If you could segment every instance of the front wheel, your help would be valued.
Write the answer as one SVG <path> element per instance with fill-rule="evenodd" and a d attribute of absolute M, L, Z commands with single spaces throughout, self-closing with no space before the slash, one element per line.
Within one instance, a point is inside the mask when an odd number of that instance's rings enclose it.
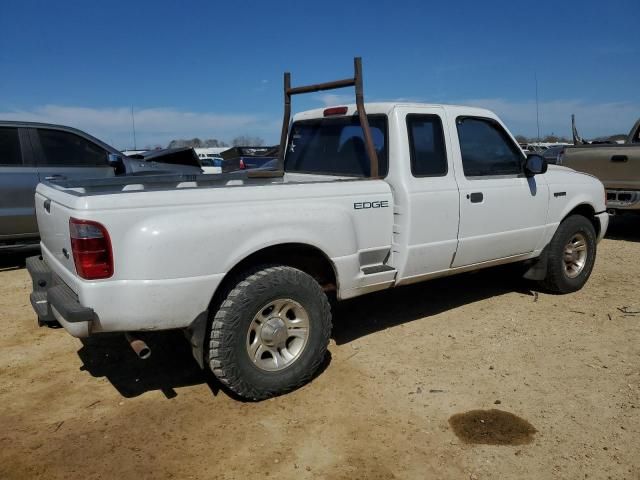
<path fill-rule="evenodd" d="M 567 293 L 574 292 L 582 288 L 591 274 L 596 259 L 596 233 L 593 225 L 586 217 L 579 215 L 573 215 L 568 217 L 561 223 L 548 246 L 547 270 L 546 277 L 541 281 L 543 288 L 556 293 Z"/>
<path fill-rule="evenodd" d="M 331 332 L 331 313 L 326 295 L 314 278 L 299 270 L 288 266 L 270 266 L 242 276 L 229 292 L 212 319 L 209 348 L 209 365 L 215 376 L 224 384 L 241 397 L 258 400 L 278 395 L 292 390 L 308 382 L 324 360 Z"/>

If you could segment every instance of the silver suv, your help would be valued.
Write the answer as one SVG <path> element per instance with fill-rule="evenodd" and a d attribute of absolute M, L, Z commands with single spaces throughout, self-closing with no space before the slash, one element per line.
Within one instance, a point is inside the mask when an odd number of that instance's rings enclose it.
<path fill-rule="evenodd" d="M 154 162 L 126 157 L 117 150 L 85 132 L 73 128 L 57 125 L 27 122 L 0 121 L 0 249 L 14 248 L 37 243 L 39 238 L 34 206 L 34 196 L 36 185 L 41 181 L 89 178 L 103 178 L 121 174 L 138 175 L 181 173 L 196 174 L 201 173 L 197 157 L 193 151 L 177 152 L 187 159 L 181 164 L 167 164 L 175 162 L 176 150 L 172 151 L 170 157 L 166 156 L 168 163 L 162 163 L 162 155 L 154 155 Z"/>

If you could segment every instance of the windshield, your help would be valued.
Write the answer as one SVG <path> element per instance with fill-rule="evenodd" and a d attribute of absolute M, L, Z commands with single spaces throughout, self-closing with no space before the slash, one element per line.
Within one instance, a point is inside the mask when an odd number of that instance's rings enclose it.
<path fill-rule="evenodd" d="M 305 120 L 296 122 L 292 126 L 285 161 L 285 171 L 291 172 L 310 173 L 364 177 L 370 176 L 370 163 L 366 152 L 363 133 L 357 116 Z M 369 115 L 368 118 L 373 139 L 379 161 L 379 172 L 381 176 L 386 176 L 388 168 L 387 151 L 387 117 L 383 115 Z"/>

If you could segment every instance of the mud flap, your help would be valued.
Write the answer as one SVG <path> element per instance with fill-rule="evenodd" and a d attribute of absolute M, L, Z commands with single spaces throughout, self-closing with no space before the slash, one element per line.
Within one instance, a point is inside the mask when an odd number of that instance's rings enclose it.
<path fill-rule="evenodd" d="M 542 251 L 540 256 L 536 259 L 532 263 L 522 277 L 528 280 L 534 280 L 538 281 L 546 278 L 548 261 L 548 251 L 546 246 Z"/>
<path fill-rule="evenodd" d="M 199 366 L 204 369 L 205 365 L 204 360 L 204 345 L 207 328 L 209 313 L 207 309 L 205 311 L 198 315 L 194 321 L 184 330 L 184 333 L 191 346 L 193 355 Z"/>

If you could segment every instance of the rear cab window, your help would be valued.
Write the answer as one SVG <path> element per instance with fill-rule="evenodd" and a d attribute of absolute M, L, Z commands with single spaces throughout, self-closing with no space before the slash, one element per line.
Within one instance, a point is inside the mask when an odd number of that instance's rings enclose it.
<path fill-rule="evenodd" d="M 18 129 L 11 127 L 0 127 L 0 166 L 22 166 L 22 156 L 19 137 Z"/>
<path fill-rule="evenodd" d="M 364 137 L 358 116 L 353 115 L 346 117 L 336 117 L 305 120 L 294 122 L 292 126 L 285 158 L 285 171 L 290 172 L 362 177 L 370 177 L 370 162 L 365 148 Z M 378 156 L 380 176 L 385 177 L 388 171 L 388 123 L 386 115 L 367 115 L 375 148 Z"/>

